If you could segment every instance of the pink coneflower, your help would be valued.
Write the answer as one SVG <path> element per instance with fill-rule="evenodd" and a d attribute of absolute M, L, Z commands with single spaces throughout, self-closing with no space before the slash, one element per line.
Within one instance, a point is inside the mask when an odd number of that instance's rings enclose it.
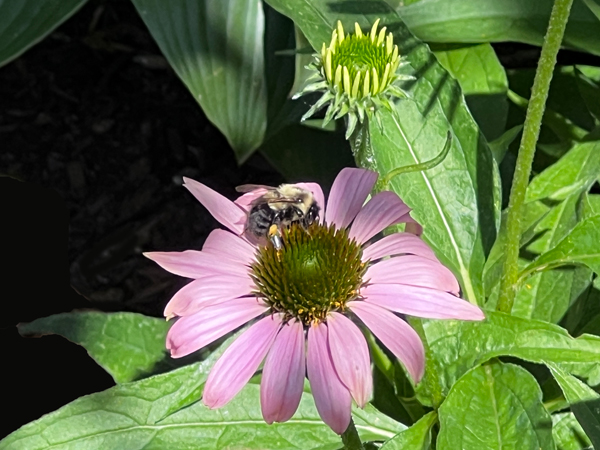
<path fill-rule="evenodd" d="M 267 423 L 284 422 L 291 418 L 300 403 L 305 373 L 309 380 L 316 407 L 322 419 L 338 434 L 344 433 L 350 422 L 352 398 L 360 408 L 364 406 L 372 394 L 372 375 L 367 343 L 356 322 L 362 322 L 402 363 L 415 382 L 421 379 L 424 369 L 424 348 L 416 332 L 395 313 L 434 319 L 480 320 L 485 317 L 479 308 L 457 297 L 459 286 L 453 274 L 438 261 L 429 247 L 418 237 L 409 233 L 396 233 L 371 243 L 372 238 L 390 225 L 411 221 L 408 208 L 394 192 L 385 191 L 377 194 L 364 204 L 376 181 L 377 174 L 368 170 L 346 168 L 336 177 L 326 206 L 320 185 L 300 182 L 299 187 L 312 191 L 321 210 L 320 221 L 305 229 L 295 224 L 282 230 L 282 248 L 277 250 L 271 245 L 253 245 L 243 236 L 248 212 L 254 200 L 265 192 L 260 190 L 248 193 L 233 202 L 202 184 L 190 179 L 184 179 L 186 187 L 228 231 L 217 229 L 210 234 L 201 251 L 155 252 L 144 254 L 169 272 L 195 279 L 175 294 L 165 309 L 165 317 L 178 317 L 167 335 L 167 347 L 174 358 L 188 355 L 252 320 L 261 317 L 227 349 L 211 370 L 204 389 L 203 402 L 212 409 L 224 406 L 242 389 L 262 363 L 261 402 L 263 417 Z"/>

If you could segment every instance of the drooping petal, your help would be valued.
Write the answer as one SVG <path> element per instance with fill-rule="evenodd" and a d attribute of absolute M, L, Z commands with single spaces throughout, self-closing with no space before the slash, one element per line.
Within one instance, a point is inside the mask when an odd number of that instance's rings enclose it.
<path fill-rule="evenodd" d="M 343 384 L 335 370 L 329 348 L 327 327 L 323 323 L 309 327 L 308 336 L 307 363 L 307 372 L 315 404 L 320 416 L 327 425 L 331 427 L 334 432 L 341 434 L 347 429 L 351 418 L 351 403 L 352 399 L 348 388 Z"/>
<path fill-rule="evenodd" d="M 328 201 L 327 210 L 325 214 L 325 220 L 327 224 L 334 224 L 339 228 L 346 228 L 354 219 L 360 210 L 373 187 L 379 175 L 375 172 L 368 170 L 353 168 L 344 168 L 337 176 L 332 186 Z"/>
<path fill-rule="evenodd" d="M 368 280 L 370 284 L 403 284 L 436 289 L 457 294 L 459 293 L 460 287 L 452 272 L 440 263 L 429 259 L 414 255 L 407 255 L 405 256 L 399 256 L 380 261 L 370 266 L 365 274 L 364 278 Z"/>
<path fill-rule="evenodd" d="M 231 274 L 245 277 L 248 273 L 248 267 L 225 256 L 221 256 L 201 251 L 193 250 L 187 250 L 182 252 L 147 252 L 142 254 L 155 262 L 164 269 L 174 274 L 185 277 L 195 279 L 218 274 Z"/>
<path fill-rule="evenodd" d="M 242 208 L 215 191 L 209 188 L 203 184 L 189 178 L 183 176 L 184 185 L 211 214 L 216 220 L 236 234 L 242 235 L 247 218 L 247 214 Z"/>
<path fill-rule="evenodd" d="M 226 257 L 231 260 L 243 264 L 249 264 L 254 261 L 256 249 L 245 240 L 230 232 L 220 229 L 214 229 L 209 235 L 204 243 L 202 251 L 222 257 Z"/>
<path fill-rule="evenodd" d="M 305 189 L 313 193 L 314 198 L 317 204 L 320 208 L 319 221 L 321 224 L 324 220 L 326 205 L 325 198 L 322 189 L 320 185 L 316 183 L 295 183 L 295 186 Z"/>
<path fill-rule="evenodd" d="M 284 422 L 290 419 L 297 410 L 303 390 L 303 382 L 305 375 L 305 347 L 303 327 L 301 322 L 293 320 L 283 325 L 268 354 L 263 368 L 261 384 L 260 386 L 262 415 L 266 423 L 270 424 L 274 422 Z"/>
<path fill-rule="evenodd" d="M 175 294 L 166 306 L 164 313 L 165 317 L 181 316 L 190 315 L 209 305 L 218 303 L 251 294 L 254 288 L 254 284 L 249 276 L 243 277 L 219 274 L 195 280 L 185 286 Z"/>
<path fill-rule="evenodd" d="M 388 256 L 393 256 L 401 254 L 413 254 L 436 261 L 438 261 L 433 251 L 423 240 L 411 233 L 393 233 L 375 242 L 369 246 L 363 249 L 363 261 L 371 260 L 372 261 Z"/>
<path fill-rule="evenodd" d="M 374 195 L 371 199 L 359 212 L 350 229 L 349 237 L 356 240 L 360 245 L 388 226 L 401 222 L 409 217 L 410 208 L 393 192 L 389 191 L 384 191 Z"/>
<path fill-rule="evenodd" d="M 480 308 L 466 301 L 446 292 L 428 288 L 394 284 L 376 284 L 361 289 L 361 294 L 367 302 L 372 303 L 399 313 L 425 318 L 442 319 L 483 320 L 485 316 Z"/>
<path fill-rule="evenodd" d="M 281 326 L 283 314 L 275 314 L 264 318 L 252 326 L 231 344 L 211 369 L 205 385 L 202 401 L 207 406 L 212 409 L 221 407 L 228 403 L 246 384 L 254 374 L 269 350 Z"/>
<path fill-rule="evenodd" d="M 352 396 L 359 407 L 363 408 L 370 398 L 373 386 L 369 352 L 365 338 L 357 326 L 351 320 L 336 312 L 331 312 L 327 318 L 327 326 L 330 352 L 335 369 L 342 382 L 347 386 Z"/>
<path fill-rule="evenodd" d="M 406 322 L 387 310 L 363 301 L 353 301 L 346 304 L 373 333 L 403 364 L 414 381 L 417 382 L 422 378 L 424 371 L 425 358 L 423 345 L 418 335 Z"/>
<path fill-rule="evenodd" d="M 194 314 L 177 319 L 168 332 L 166 345 L 172 357 L 177 358 L 185 356 L 207 345 L 268 310 L 268 306 L 254 298 L 240 298 L 206 307 Z"/>

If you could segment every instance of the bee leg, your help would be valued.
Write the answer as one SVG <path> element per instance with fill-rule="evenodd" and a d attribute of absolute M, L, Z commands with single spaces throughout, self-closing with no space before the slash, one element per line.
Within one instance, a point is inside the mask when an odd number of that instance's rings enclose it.
<path fill-rule="evenodd" d="M 269 228 L 267 235 L 274 247 L 278 252 L 281 251 L 281 250 L 283 246 L 281 237 L 278 226 L 276 224 L 272 224 Z"/>

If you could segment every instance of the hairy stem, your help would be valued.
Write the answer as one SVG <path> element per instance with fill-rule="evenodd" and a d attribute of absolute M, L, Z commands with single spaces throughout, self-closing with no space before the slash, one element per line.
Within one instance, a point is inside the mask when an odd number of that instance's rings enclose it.
<path fill-rule="evenodd" d="M 364 447 L 361 441 L 353 421 L 352 418 L 348 427 L 344 433 L 340 436 L 344 445 L 344 450 L 364 450 Z"/>
<path fill-rule="evenodd" d="M 534 155 L 554 67 L 556 62 L 556 57 L 561 44 L 573 0 L 555 0 L 551 14 L 547 32 L 544 41 L 527 110 L 523 133 L 518 155 L 510 196 L 506 226 L 507 231 L 506 254 L 500 286 L 500 295 L 497 307 L 498 311 L 507 313 L 511 312 L 516 293 L 518 277 L 518 260 L 522 210 Z"/>

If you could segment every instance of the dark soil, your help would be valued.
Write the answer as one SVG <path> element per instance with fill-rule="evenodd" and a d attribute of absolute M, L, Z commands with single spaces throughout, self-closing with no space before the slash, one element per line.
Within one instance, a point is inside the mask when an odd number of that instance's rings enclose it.
<path fill-rule="evenodd" d="M 167 64 L 131 3 L 118 0 L 93 0 L 58 29 L 18 59 L 0 69 L 0 175 L 0 193 L 2 200 L 2 250 L 10 269 L 3 269 L 4 306 L 0 330 L 5 348 L 3 377 L 5 389 L 17 391 L 18 400 L 4 403 L 8 418 L 0 437 L 82 395 L 110 387 L 114 381 L 81 348 L 57 336 L 32 340 L 19 337 L 15 324 L 78 308 L 91 308 L 106 311 L 131 311 L 159 317 L 170 296 L 187 281 L 169 274 L 141 255 L 142 251 L 199 249 L 208 233 L 218 224 L 182 186 L 182 176 L 195 178 L 229 197 L 235 196 L 234 186 L 246 183 L 276 184 L 284 180 L 257 153 L 240 168 L 225 138 L 207 120 L 199 106 Z"/>

